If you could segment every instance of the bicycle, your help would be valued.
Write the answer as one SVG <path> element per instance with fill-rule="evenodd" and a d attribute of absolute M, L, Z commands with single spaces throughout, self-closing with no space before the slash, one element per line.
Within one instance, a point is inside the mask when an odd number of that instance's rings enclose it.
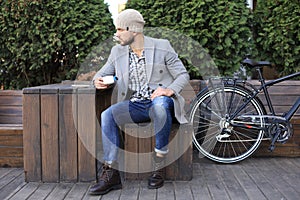
<path fill-rule="evenodd" d="M 192 104 L 190 115 L 190 119 L 194 129 L 193 138 L 194 146 L 206 157 L 214 161 L 224 163 L 232 163 L 244 160 L 256 151 L 262 140 L 271 140 L 269 150 L 273 151 L 275 147 L 275 142 L 285 143 L 291 137 L 293 133 L 290 120 L 300 106 L 300 96 L 296 101 L 292 107 L 286 113 L 281 116 L 276 115 L 267 88 L 284 81 L 300 76 L 300 72 L 295 73 L 276 79 L 267 81 L 263 78 L 262 69 L 265 66 L 271 66 L 271 63 L 267 61 L 257 61 L 246 58 L 242 61 L 242 65 L 255 69 L 258 73 L 258 79 L 261 84 L 257 87 L 242 79 L 232 78 L 209 79 L 207 83 L 207 87 L 198 93 Z M 266 99 L 269 114 L 266 112 L 266 108 L 258 96 L 261 92 Z"/>

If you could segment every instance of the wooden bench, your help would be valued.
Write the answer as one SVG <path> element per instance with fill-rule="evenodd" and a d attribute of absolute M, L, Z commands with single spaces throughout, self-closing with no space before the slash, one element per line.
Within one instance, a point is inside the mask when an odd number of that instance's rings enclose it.
<path fill-rule="evenodd" d="M 101 112 L 111 104 L 111 91 L 97 91 L 93 88 L 74 88 L 69 84 L 60 84 L 27 88 L 23 89 L 24 158 L 25 181 L 62 182 L 95 181 L 96 177 L 97 163 L 95 158 L 101 159 L 101 128 L 98 123 Z M 150 153 L 153 149 L 153 137 L 145 138 L 141 138 L 140 135 L 145 133 L 151 132 L 152 127 L 147 124 L 129 124 L 124 127 L 125 132 L 124 139 L 124 162 L 121 164 L 124 169 L 128 169 L 125 175 L 125 179 L 145 179 L 149 174 L 142 167 L 151 165 L 150 157 L 132 156 L 131 153 L 135 154 Z M 179 155 L 177 151 L 183 152 L 180 157 L 166 168 L 167 179 L 172 180 L 190 180 L 192 173 L 192 147 L 189 128 L 188 126 L 179 126 L 174 125 L 172 129 L 170 140 L 174 142 L 170 147 L 170 156 L 174 155 Z M 277 144 L 275 151 L 272 153 L 267 152 L 269 141 L 263 142 L 262 146 L 255 152 L 255 156 L 300 156 L 300 129 L 299 110 L 296 115 L 292 120 L 294 128 L 294 136 L 289 140 L 287 144 Z M 269 91 L 274 104 L 276 105 L 276 110 L 288 107 L 295 98 L 299 96 L 299 90 L 300 82 L 294 81 L 276 85 Z M 187 108 L 197 92 L 205 85 L 203 81 L 195 80 L 191 80 L 189 88 L 183 91 L 183 96 L 185 96 Z M 285 101 L 281 100 L 283 93 L 285 96 Z M 183 147 L 189 147 L 186 149 L 180 149 Z"/>
<path fill-rule="evenodd" d="M 23 167 L 23 140 L 22 136 L 23 132 L 22 117 L 22 90 L 0 90 L 0 167 Z"/>
<path fill-rule="evenodd" d="M 23 89 L 24 158 L 25 180 L 29 182 L 33 181 L 54 182 L 90 182 L 96 180 L 97 159 L 101 160 L 101 128 L 99 122 L 100 113 L 111 104 L 111 91 L 97 91 L 93 88 L 89 87 L 85 88 L 77 87 L 73 87 L 69 84 L 56 84 L 43 86 L 27 88 Z M 175 126 L 171 137 L 178 135 L 177 130 L 185 134 L 172 140 L 175 147 L 173 153 L 185 150 L 178 159 L 170 164 L 167 171 L 168 179 L 179 180 L 190 180 L 192 175 L 192 153 L 191 132 L 187 133 L 188 129 Z M 127 134 L 125 136 L 125 150 L 131 150 L 135 147 L 130 144 L 136 139 L 130 139 Z M 132 163 L 124 162 L 119 165 L 124 169 L 131 168 Z M 148 138 L 148 141 L 142 144 L 151 144 L 152 138 Z M 185 141 L 186 144 L 179 147 L 179 141 Z M 125 179 L 130 179 L 130 175 L 125 174 Z M 125 152 L 124 158 L 129 156 Z M 126 127 L 127 132 L 131 127 Z M 149 149 L 144 151 L 150 151 L 150 145 Z"/>

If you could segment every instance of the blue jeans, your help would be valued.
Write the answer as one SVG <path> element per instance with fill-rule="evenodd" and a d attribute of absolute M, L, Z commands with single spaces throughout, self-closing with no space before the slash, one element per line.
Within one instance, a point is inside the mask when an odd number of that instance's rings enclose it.
<path fill-rule="evenodd" d="M 118 150 L 120 146 L 120 141 L 119 126 L 123 125 L 127 123 L 138 123 L 151 121 L 154 125 L 155 137 L 155 151 L 164 154 L 168 153 L 168 147 L 167 147 L 172 124 L 172 120 L 174 113 L 174 104 L 172 98 L 164 96 L 159 96 L 161 97 L 156 97 L 153 101 L 149 100 L 144 100 L 133 102 L 127 100 L 113 105 L 109 107 L 109 108 L 102 112 L 101 117 L 102 138 L 104 155 L 103 160 L 109 163 L 113 161 L 117 160 Z"/>

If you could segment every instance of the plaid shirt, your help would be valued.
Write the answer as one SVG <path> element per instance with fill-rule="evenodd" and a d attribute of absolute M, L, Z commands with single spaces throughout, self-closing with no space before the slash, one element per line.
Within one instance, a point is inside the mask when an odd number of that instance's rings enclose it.
<path fill-rule="evenodd" d="M 142 53 L 141 57 L 139 57 L 133 52 L 131 48 L 129 48 L 129 89 L 133 91 L 133 93 L 130 99 L 132 102 L 142 100 L 150 99 L 151 95 L 151 91 L 147 83 L 146 65 L 145 61 L 144 50 Z"/>

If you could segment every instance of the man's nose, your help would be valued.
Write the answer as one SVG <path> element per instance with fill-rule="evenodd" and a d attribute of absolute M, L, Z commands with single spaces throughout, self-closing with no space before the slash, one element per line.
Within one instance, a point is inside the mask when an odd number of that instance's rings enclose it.
<path fill-rule="evenodd" d="M 115 36 L 119 37 L 120 35 L 120 30 L 117 29 L 115 33 Z"/>

